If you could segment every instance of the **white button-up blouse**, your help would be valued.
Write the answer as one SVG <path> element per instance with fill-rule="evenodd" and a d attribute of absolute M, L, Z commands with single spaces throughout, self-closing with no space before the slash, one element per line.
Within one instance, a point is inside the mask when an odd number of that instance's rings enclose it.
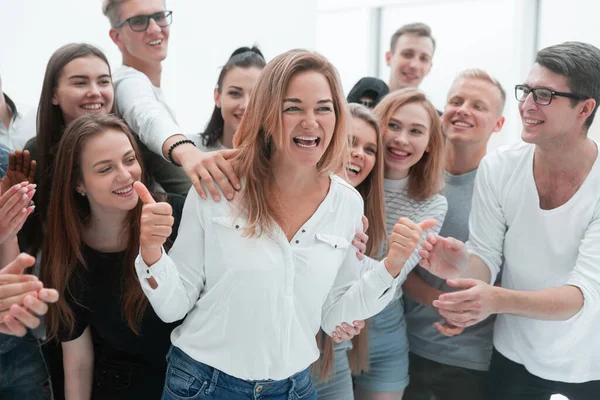
<path fill-rule="evenodd" d="M 383 263 L 366 258 L 362 263 L 356 258 L 356 248 L 350 244 L 357 229 L 362 229 L 363 201 L 358 192 L 339 177 L 331 175 L 330 191 L 312 216 L 289 242 L 282 230 L 252 238 L 242 236 L 246 221 L 241 217 L 235 217 L 233 207 L 226 201 L 201 200 L 193 187 L 188 194 L 177 239 L 168 255 L 164 254 L 150 269 L 139 255 L 136 261 L 136 268 L 142 287 L 157 315 L 166 322 L 187 318 L 171 335 L 172 343 L 194 359 L 238 378 L 247 380 L 284 379 L 310 366 L 319 356 L 315 336 L 321 326 L 329 335 L 341 323 L 367 319 L 382 310 L 392 298 L 400 279 L 394 279 L 388 272 Z M 152 275 L 159 286 L 153 290 L 146 281 Z"/>

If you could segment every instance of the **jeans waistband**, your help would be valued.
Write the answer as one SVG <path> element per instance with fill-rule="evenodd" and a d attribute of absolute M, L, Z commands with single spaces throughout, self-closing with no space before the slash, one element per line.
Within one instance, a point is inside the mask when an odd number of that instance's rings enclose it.
<path fill-rule="evenodd" d="M 167 356 L 169 362 L 202 379 L 208 382 L 207 393 L 213 392 L 216 385 L 224 388 L 249 395 L 256 394 L 263 396 L 281 395 L 287 393 L 301 385 L 305 385 L 307 379 L 310 383 L 310 367 L 293 375 L 287 379 L 279 380 L 258 380 L 254 381 L 237 378 L 215 368 L 197 361 L 193 359 L 177 347 L 172 346 Z"/>

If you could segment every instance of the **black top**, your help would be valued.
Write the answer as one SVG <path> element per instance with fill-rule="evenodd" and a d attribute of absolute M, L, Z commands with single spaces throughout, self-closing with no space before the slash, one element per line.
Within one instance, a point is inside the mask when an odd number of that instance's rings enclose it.
<path fill-rule="evenodd" d="M 180 322 L 166 324 L 161 321 L 149 304 L 140 325 L 140 335 L 136 335 L 130 328 L 122 312 L 122 300 L 121 302 L 124 252 L 102 253 L 84 244 L 83 255 L 88 267 L 79 266 L 70 284 L 70 289 L 74 296 L 65 295 L 68 304 L 74 312 L 75 324 L 74 332 L 70 335 L 66 329 L 58 335 L 60 341 L 70 341 L 79 338 L 88 325 L 92 327 L 95 345 L 96 370 L 98 365 L 123 367 L 136 374 L 164 375 L 166 364 L 165 357 L 170 346 L 170 333 Z M 169 195 L 167 201 L 172 205 L 174 220 L 173 232 L 170 238 L 173 242 L 176 238 L 185 199 L 177 195 Z M 135 268 L 132 264 L 126 268 Z"/>

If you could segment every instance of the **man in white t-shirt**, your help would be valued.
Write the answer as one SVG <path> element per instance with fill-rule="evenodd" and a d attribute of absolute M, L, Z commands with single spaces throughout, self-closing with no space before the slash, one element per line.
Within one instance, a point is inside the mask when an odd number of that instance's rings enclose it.
<path fill-rule="evenodd" d="M 524 83 L 514 87 L 523 125 L 522 142 L 507 146 L 486 156 L 482 161 L 476 178 L 469 227 L 470 233 L 467 245 L 455 239 L 429 235 L 421 253 L 423 266 L 436 275 L 447 278 L 450 286 L 465 289 L 457 292 L 444 294 L 432 303 L 449 322 L 462 327 L 474 325 L 492 314 L 498 314 L 494 329 L 494 350 L 490 367 L 490 399 L 550 399 L 552 394 L 559 393 L 572 400 L 597 399 L 600 392 L 600 341 L 597 337 L 600 326 L 600 166 L 597 143 L 586 136 L 600 100 L 600 50 L 592 45 L 578 42 L 568 42 L 540 50 Z M 503 262 L 500 286 L 492 286 Z"/>
<path fill-rule="evenodd" d="M 169 107 L 161 88 L 162 62 L 167 56 L 172 12 L 166 9 L 165 0 L 104 0 L 103 11 L 111 23 L 110 36 L 122 53 L 123 65 L 113 71 L 113 82 L 115 86 L 115 109 L 140 139 L 148 170 L 167 192 L 186 194 L 191 182 L 202 197 L 206 197 L 200 181 L 204 183 L 215 200 L 219 200 L 220 196 L 215 186 L 217 184 L 228 199 L 233 198 L 235 189 L 239 189 L 239 180 L 226 159 L 235 154 L 235 150 L 225 150 L 209 153 L 204 153 L 195 147 L 194 143 L 183 134 L 176 121 L 173 110 Z"/>

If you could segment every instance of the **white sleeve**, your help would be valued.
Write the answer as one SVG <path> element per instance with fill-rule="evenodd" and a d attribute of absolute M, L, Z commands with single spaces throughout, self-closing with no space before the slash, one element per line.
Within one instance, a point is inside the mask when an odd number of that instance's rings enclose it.
<path fill-rule="evenodd" d="M 476 176 L 472 201 L 472 206 L 469 218 L 469 239 L 466 245 L 470 254 L 478 256 L 487 266 L 490 270 L 491 277 L 489 284 L 494 285 L 502 263 L 504 238 L 507 228 L 506 220 L 501 203 L 499 185 L 500 164 L 492 166 L 488 161 L 490 156 L 485 156 L 481 163 Z"/>
<path fill-rule="evenodd" d="M 154 152 L 163 156 L 162 147 L 165 141 L 170 137 L 177 134 L 181 134 L 181 130 L 169 112 L 158 100 L 148 77 L 137 71 L 125 71 L 115 85 L 115 100 L 117 109 L 119 113 L 133 131 L 139 136 L 140 140 Z"/>
<path fill-rule="evenodd" d="M 597 319 L 600 308 L 600 208 L 600 202 L 594 214 L 594 218 L 588 227 L 581 242 L 574 268 L 565 284 L 578 287 L 584 295 L 584 305 L 578 314 L 589 315 L 591 312 Z"/>
<path fill-rule="evenodd" d="M 192 308 L 196 303 L 205 284 L 205 268 L 204 229 L 199 211 L 200 198 L 192 187 L 188 195 L 184 207 L 177 238 L 168 255 L 164 253 L 158 262 L 148 268 L 140 255 L 136 258 L 135 267 L 143 290 L 157 315 L 165 322 L 172 322 L 182 319 Z M 152 290 L 146 279 L 153 276 L 159 286 Z"/>
<path fill-rule="evenodd" d="M 335 280 L 322 308 L 322 317 L 321 326 L 328 335 L 332 334 L 336 326 L 340 325 L 344 322 L 351 323 L 356 320 L 363 320 L 367 319 L 383 310 L 392 299 L 398 280 L 393 278 L 386 269 L 383 261 L 376 261 L 366 257 L 361 263 L 356 256 L 356 250 L 353 246 L 349 246 L 345 259 L 339 269 Z M 356 226 L 363 223 L 358 219 Z"/>

